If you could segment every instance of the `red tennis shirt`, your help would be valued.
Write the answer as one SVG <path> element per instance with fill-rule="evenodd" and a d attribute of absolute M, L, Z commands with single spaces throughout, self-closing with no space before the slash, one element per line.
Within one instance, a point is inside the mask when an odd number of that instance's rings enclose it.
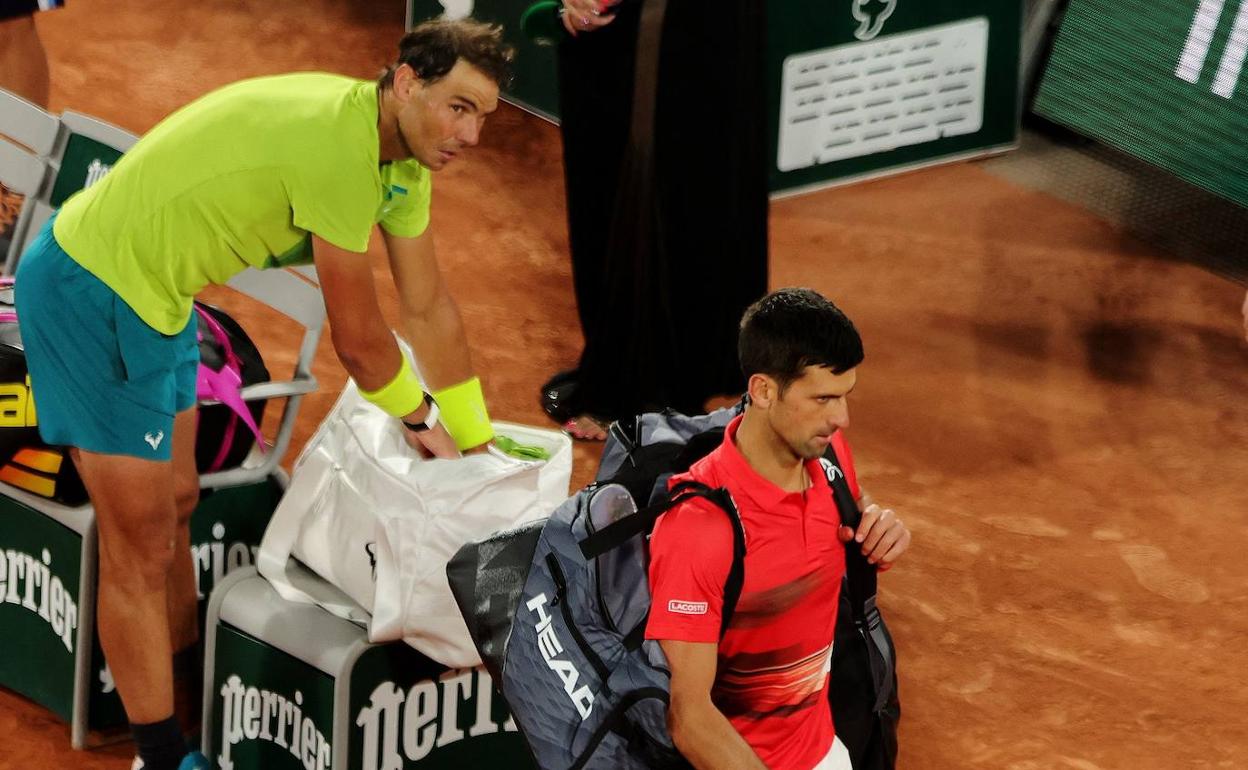
<path fill-rule="evenodd" d="M 726 634 L 719 639 L 724 586 L 731 564 L 732 528 L 724 513 L 706 500 L 693 499 L 659 518 L 650 541 L 652 607 L 645 634 L 648 639 L 718 643 L 718 669 L 711 699 L 767 766 L 776 770 L 810 770 L 828 753 L 835 735 L 828 698 L 830 662 L 840 590 L 845 570 L 844 547 L 836 534 L 841 520 L 821 462 L 810 460 L 806 466 L 813 485 L 805 492 L 786 492 L 755 472 L 734 444 L 740 416 L 727 427 L 723 444 L 671 483 L 690 479 L 729 490 L 741 516 L 746 537 L 743 589 Z M 839 430 L 832 443 L 854 498 L 861 497 L 848 444 Z"/>

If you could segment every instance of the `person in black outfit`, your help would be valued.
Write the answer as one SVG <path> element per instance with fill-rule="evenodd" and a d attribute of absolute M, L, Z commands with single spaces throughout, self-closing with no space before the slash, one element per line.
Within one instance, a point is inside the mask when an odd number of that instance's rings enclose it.
<path fill-rule="evenodd" d="M 664 406 L 698 414 L 710 396 L 740 393 L 745 385 L 736 364 L 737 323 L 747 305 L 767 292 L 767 177 L 764 69 L 764 4 L 758 0 L 711 4 L 652 0 L 627 0 L 600 6 L 593 0 L 563 0 L 563 22 L 569 34 L 561 35 L 558 52 L 560 101 L 573 277 L 585 347 L 577 369 L 557 374 L 542 389 L 545 410 L 577 438 L 602 439 L 609 420 Z M 650 45 L 660 28 L 661 46 Z"/>

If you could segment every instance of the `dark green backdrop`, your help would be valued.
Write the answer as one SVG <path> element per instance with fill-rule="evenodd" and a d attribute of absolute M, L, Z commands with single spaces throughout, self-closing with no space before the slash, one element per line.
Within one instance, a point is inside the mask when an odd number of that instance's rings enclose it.
<path fill-rule="evenodd" d="M 1071 0 L 1035 105 L 1037 113 L 1171 171 L 1186 180 L 1246 206 L 1248 202 L 1248 85 L 1243 84 L 1239 67 L 1248 38 L 1248 3 L 1187 0 Z M 1243 26 L 1236 43 L 1232 43 L 1237 17 Z"/>
<path fill-rule="evenodd" d="M 769 46 L 768 67 L 770 125 L 771 189 L 777 192 L 886 172 L 1010 146 L 1017 142 L 1019 107 L 1019 56 L 1023 0 L 775 0 L 768 3 Z M 892 36 L 982 17 L 988 25 L 983 121 L 981 129 L 966 135 L 946 137 L 872 154 L 783 171 L 777 166 L 783 66 L 788 56 L 857 42 L 855 35 L 861 24 L 855 16 L 856 7 L 872 26 L 881 15 L 887 15 L 875 43 L 885 42 Z M 471 4 L 473 17 L 502 24 L 518 52 L 515 80 L 508 99 L 531 111 L 553 119 L 558 116 L 554 48 L 532 44 L 519 30 L 519 17 L 532 0 L 476 0 Z M 412 21 L 442 15 L 444 3 L 437 0 L 411 0 Z"/>

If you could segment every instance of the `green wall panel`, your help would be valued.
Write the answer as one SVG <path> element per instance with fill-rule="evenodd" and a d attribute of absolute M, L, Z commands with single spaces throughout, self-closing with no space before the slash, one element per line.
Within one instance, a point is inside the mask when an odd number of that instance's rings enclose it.
<path fill-rule="evenodd" d="M 1248 0 L 1071 0 L 1034 107 L 1039 114 L 1175 173 L 1186 180 L 1244 205 L 1248 205 L 1248 98 L 1241 76 L 1248 47 Z"/>
<path fill-rule="evenodd" d="M 1022 22 L 1022 0 L 785 0 L 768 3 L 768 93 L 771 190 L 780 192 L 894 171 L 1011 146 L 1017 142 L 1019 117 L 1019 56 Z M 507 98 L 539 114 L 556 117 L 558 100 L 554 48 L 532 44 L 519 31 L 519 18 L 531 0 L 411 0 L 412 21 L 442 15 L 445 6 L 503 25 L 508 40 L 517 47 L 517 74 Z"/>

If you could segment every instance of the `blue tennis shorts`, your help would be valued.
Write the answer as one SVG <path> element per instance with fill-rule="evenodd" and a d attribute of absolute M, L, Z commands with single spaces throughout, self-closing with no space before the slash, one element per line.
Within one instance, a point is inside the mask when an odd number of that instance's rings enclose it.
<path fill-rule="evenodd" d="M 73 260 L 56 241 L 52 231 L 54 217 L 48 221 L 20 259 L 15 284 L 15 299 L 41 438 L 49 444 L 74 446 L 87 451 L 165 461 L 171 458 L 174 415 L 195 405 L 199 354 L 195 324 L 191 319 L 178 335 L 163 335 L 144 322 L 117 293 Z"/>

